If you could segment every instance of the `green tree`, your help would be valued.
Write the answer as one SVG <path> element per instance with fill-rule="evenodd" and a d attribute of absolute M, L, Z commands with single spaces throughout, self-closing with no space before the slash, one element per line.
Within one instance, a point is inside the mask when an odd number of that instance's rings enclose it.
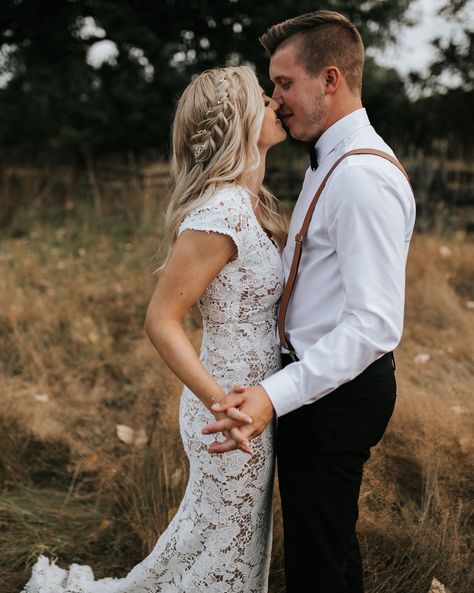
<path fill-rule="evenodd" d="M 406 92 L 405 82 L 397 70 L 380 66 L 373 58 L 368 57 L 365 62 L 363 86 L 363 103 L 367 110 L 372 123 L 378 132 L 392 144 L 404 150 L 411 142 L 414 134 L 413 121 L 413 106 Z"/>
<path fill-rule="evenodd" d="M 250 63 L 255 65 L 264 85 L 269 85 L 266 73 L 268 65 L 256 38 L 273 23 L 320 7 L 344 12 L 359 28 L 367 46 L 381 46 L 393 37 L 393 24 L 403 21 L 411 0 L 394 0 L 387 2 L 360 0 L 328 0 L 323 4 L 300 0 L 283 0 L 276 4 L 261 4 L 248 0 L 166 0 L 158 2 L 151 0 L 49 0 L 47 6 L 35 0 L 3 0 L 0 21 L 0 80 L 4 81 L 0 93 L 0 143 L 5 154 L 28 155 L 57 154 L 68 157 L 79 154 L 94 155 L 158 149 L 165 153 L 168 144 L 171 119 L 176 98 L 195 73 L 216 65 Z M 117 47 L 117 57 L 96 69 L 85 62 L 90 46 L 101 38 L 84 34 L 85 17 L 89 17 Z"/>
<path fill-rule="evenodd" d="M 450 22 L 457 22 L 460 33 L 455 37 L 445 40 L 438 37 L 433 40 L 434 58 L 427 76 L 421 76 L 416 73 L 411 73 L 411 83 L 419 89 L 421 97 L 415 102 L 412 111 L 414 124 L 414 140 L 417 144 L 429 149 L 440 140 L 444 140 L 449 153 L 458 156 L 472 152 L 474 133 L 474 120 L 469 116 L 474 102 L 474 28 L 469 23 L 469 17 L 474 7 L 474 0 L 448 0 L 447 4 L 440 9 L 440 13 Z"/>

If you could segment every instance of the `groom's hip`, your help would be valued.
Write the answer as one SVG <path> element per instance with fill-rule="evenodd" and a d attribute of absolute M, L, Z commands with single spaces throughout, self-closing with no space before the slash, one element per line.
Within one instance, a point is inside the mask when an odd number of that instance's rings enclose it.
<path fill-rule="evenodd" d="M 340 447 L 346 450 L 353 447 L 367 450 L 377 444 L 383 434 L 394 409 L 396 397 L 396 384 L 393 359 L 391 351 L 378 359 L 352 380 L 344 384 L 315 402 L 301 407 L 279 418 L 278 423 L 278 440 L 295 439 L 311 443 L 310 449 L 336 450 Z"/>

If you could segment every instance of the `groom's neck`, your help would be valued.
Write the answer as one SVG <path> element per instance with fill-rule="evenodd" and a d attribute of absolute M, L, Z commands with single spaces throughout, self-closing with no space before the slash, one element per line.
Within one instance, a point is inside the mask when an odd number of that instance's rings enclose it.
<path fill-rule="evenodd" d="M 322 132 L 323 133 L 330 127 L 338 121 L 353 112 L 363 107 L 361 97 L 350 94 L 349 95 L 342 97 L 336 102 L 332 106 L 328 113 L 324 128 Z"/>

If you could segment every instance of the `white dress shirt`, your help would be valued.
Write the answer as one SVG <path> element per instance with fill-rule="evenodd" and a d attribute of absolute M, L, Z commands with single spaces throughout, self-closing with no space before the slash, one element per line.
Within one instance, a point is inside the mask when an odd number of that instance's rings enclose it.
<path fill-rule="evenodd" d="M 410 185 L 400 170 L 386 159 L 372 155 L 354 155 L 343 160 L 332 174 L 317 203 L 304 244 L 298 273 L 286 315 L 286 334 L 300 359 L 261 382 L 279 416 L 316 401 L 357 376 L 374 361 L 397 346 L 403 330 L 406 258 L 415 220 L 415 201 Z M 319 167 L 316 171 L 308 170 L 290 222 L 288 243 L 283 252 L 284 278 L 288 278 L 294 250 L 294 236 L 300 229 L 305 215 L 316 190 L 332 165 L 344 153 L 357 148 L 375 148 L 393 155 L 392 151 L 372 127 L 364 109 L 358 109 L 336 122 L 322 134 L 316 144 Z"/>

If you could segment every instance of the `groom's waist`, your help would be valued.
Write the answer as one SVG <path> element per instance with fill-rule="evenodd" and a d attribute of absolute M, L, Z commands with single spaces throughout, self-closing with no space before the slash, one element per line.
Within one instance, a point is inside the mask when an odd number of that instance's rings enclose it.
<path fill-rule="evenodd" d="M 393 370 L 396 368 L 394 355 L 393 352 L 388 352 L 372 363 L 360 374 L 371 372 L 380 368 L 385 368 L 390 360 Z M 283 368 L 284 367 L 292 363 L 300 360 L 296 354 L 292 353 L 281 353 L 281 359 Z"/>

